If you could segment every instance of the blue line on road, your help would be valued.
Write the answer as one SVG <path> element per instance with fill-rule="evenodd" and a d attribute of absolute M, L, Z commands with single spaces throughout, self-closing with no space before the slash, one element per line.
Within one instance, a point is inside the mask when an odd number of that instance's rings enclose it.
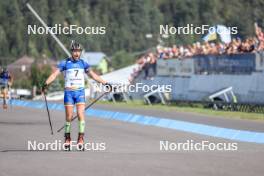
<path fill-rule="evenodd" d="M 162 118 L 162 117 L 147 116 L 143 115 L 128 113 L 105 110 L 93 109 L 89 109 L 86 113 L 87 115 L 107 119 L 112 119 L 126 122 L 135 123 L 143 125 L 147 125 L 159 127 L 171 129 L 188 132 L 204 135 L 221 138 L 240 141 L 246 142 L 259 143 L 264 144 L 264 133 L 251 131 L 231 129 L 212 126 L 201 124 L 182 121 Z M 28 107 L 40 109 L 45 108 L 44 102 L 26 101 L 16 100 L 12 100 L 12 104 L 16 106 Z M 49 108 L 53 110 L 64 110 L 63 104 L 55 103 L 49 103 Z"/>

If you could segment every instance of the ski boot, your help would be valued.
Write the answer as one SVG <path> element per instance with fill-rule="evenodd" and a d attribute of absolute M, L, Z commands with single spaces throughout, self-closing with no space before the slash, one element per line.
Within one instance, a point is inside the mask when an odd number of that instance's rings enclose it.
<path fill-rule="evenodd" d="M 64 144 L 65 148 L 66 151 L 70 151 L 71 149 L 71 140 L 70 133 L 65 133 L 65 140 Z"/>
<path fill-rule="evenodd" d="M 78 150 L 83 151 L 84 151 L 84 133 L 79 133 L 78 136 L 77 146 Z"/>
<path fill-rule="evenodd" d="M 5 111 L 8 107 L 6 103 L 3 104 L 3 109 L 5 109 Z"/>

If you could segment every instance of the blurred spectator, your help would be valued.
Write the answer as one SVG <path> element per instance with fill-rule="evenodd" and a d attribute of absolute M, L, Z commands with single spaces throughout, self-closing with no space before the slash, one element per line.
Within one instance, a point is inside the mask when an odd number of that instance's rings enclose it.
<path fill-rule="evenodd" d="M 145 56 L 143 57 L 143 61 L 144 65 L 143 68 L 145 72 L 145 74 L 144 78 L 147 79 L 152 79 L 156 74 L 156 63 L 157 59 L 156 55 L 155 55 L 151 52 L 150 52 Z M 149 71 L 152 70 L 152 72 Z M 153 74 L 150 74 L 151 73 Z"/>

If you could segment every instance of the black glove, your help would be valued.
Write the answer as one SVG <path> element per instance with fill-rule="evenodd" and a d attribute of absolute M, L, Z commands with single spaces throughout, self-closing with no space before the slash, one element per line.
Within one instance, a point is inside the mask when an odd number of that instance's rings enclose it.
<path fill-rule="evenodd" d="M 109 83 L 105 83 L 104 85 L 108 90 L 110 93 L 113 89 L 113 85 Z"/>
<path fill-rule="evenodd" d="M 48 88 L 48 84 L 44 83 L 41 88 L 41 91 L 44 93 L 46 93 Z"/>

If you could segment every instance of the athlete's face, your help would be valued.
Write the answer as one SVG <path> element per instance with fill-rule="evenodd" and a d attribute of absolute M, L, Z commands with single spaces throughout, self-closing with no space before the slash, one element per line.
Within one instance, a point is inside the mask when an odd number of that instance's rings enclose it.
<path fill-rule="evenodd" d="M 72 58 L 76 60 L 80 58 L 81 52 L 81 50 L 73 50 L 72 53 Z"/>

